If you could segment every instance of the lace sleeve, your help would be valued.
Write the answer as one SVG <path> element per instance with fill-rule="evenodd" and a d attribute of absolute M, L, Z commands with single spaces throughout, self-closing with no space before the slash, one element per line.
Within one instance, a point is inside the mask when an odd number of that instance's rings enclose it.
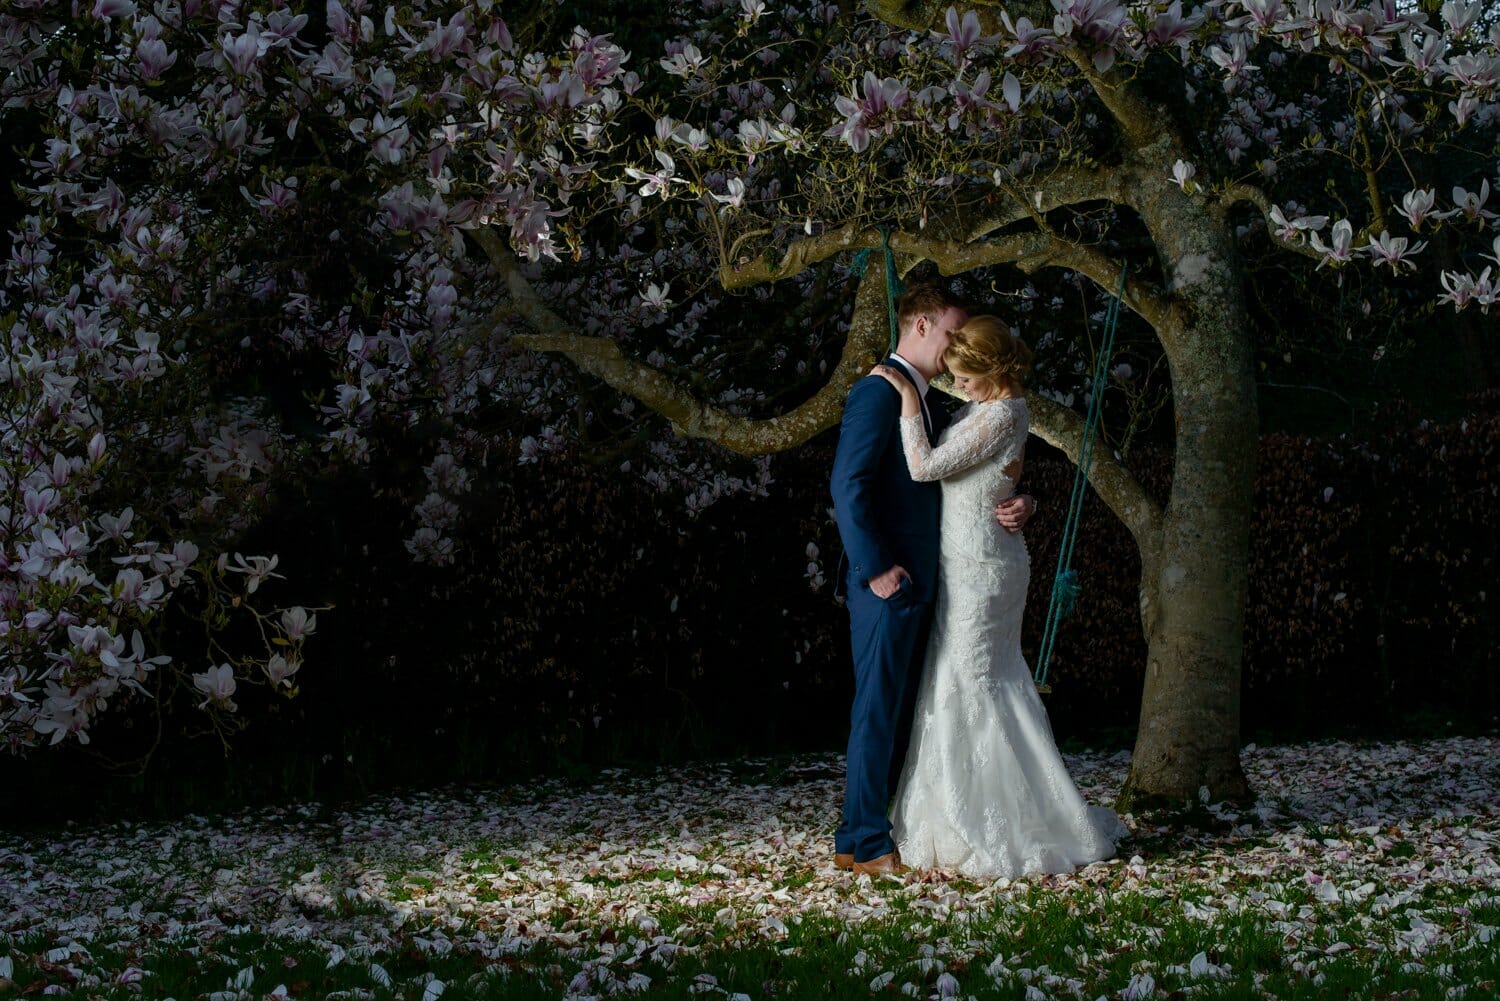
<path fill-rule="evenodd" d="M 959 422 L 952 426 L 947 440 L 935 447 L 930 445 L 925 434 L 921 416 L 901 417 L 900 424 L 904 450 L 912 479 L 920 482 L 939 480 L 972 467 L 998 453 L 1015 422 L 1009 406 L 998 404 L 974 406 Z"/>

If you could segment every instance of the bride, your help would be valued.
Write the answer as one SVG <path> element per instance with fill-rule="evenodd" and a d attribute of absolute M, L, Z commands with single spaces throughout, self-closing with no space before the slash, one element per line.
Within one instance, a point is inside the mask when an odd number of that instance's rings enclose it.
<path fill-rule="evenodd" d="M 943 358 L 957 388 L 969 397 L 934 447 L 924 433 L 919 400 L 910 380 L 882 364 L 873 370 L 902 393 L 901 436 L 912 480 L 942 482 L 938 586 L 933 624 L 918 692 L 910 747 L 897 789 L 892 822 L 900 858 L 909 867 L 950 869 L 974 877 L 1014 877 L 1037 872 L 1056 873 L 1111 856 L 1127 830 L 1111 810 L 1086 804 L 1065 768 L 1021 649 L 1021 627 L 1031 565 L 1022 535 L 1001 529 L 991 514 L 997 502 L 1011 495 L 1020 476 L 1029 420 L 1020 380 L 1030 368 L 1032 351 L 995 316 L 973 316 L 953 334 Z"/>

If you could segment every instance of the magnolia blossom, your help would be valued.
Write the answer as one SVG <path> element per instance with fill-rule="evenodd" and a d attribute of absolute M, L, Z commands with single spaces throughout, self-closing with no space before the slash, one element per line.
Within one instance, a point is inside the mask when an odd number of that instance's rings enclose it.
<path fill-rule="evenodd" d="M 581 407 L 564 361 L 515 348 L 514 336 L 535 331 L 508 296 L 524 285 L 580 335 L 627 342 L 642 365 L 707 371 L 706 402 L 747 416 L 767 409 L 764 388 L 715 360 L 741 357 L 733 324 L 704 336 L 724 302 L 712 279 L 726 250 L 748 261 L 850 222 L 925 225 L 949 203 L 984 208 L 1080 167 L 1108 173 L 1079 138 L 1110 139 L 1116 122 L 1075 62 L 1137 82 L 1145 59 L 1155 86 L 1192 104 L 1188 140 L 1163 159 L 1183 192 L 1264 185 L 1268 224 L 1285 239 L 1310 241 L 1326 264 L 1350 264 L 1364 200 L 1347 158 L 1315 155 L 1335 145 L 1361 159 L 1357 115 L 1368 116 L 1380 201 L 1418 232 L 1448 215 L 1459 266 L 1443 275 L 1420 247 L 1383 233 L 1356 256 L 1384 277 L 1423 264 L 1454 309 L 1493 301 L 1491 274 L 1467 274 L 1475 234 L 1488 224 L 1486 165 L 1447 153 L 1491 148 L 1497 123 L 1496 34 L 1479 3 L 1455 2 L 1425 19 L 1396 4 L 1230 0 L 1217 4 L 1059 0 L 1043 25 L 999 11 L 998 38 L 984 39 L 975 13 L 951 10 L 935 32 L 902 31 L 834 4 L 776 0 L 668 4 L 669 41 L 599 8 L 595 30 L 528 25 L 519 42 L 490 4 L 354 6 L 330 0 L 321 25 L 284 6 L 90 0 L 74 6 L 31 1 L 0 9 L 0 116 L 36 152 L 16 158 L 11 249 L 0 265 L 0 308 L 17 348 L 0 365 L 14 397 L 0 479 L 12 510 L 0 529 L 14 591 L 4 595 L 23 676 L 0 670 L 0 726 L 32 743 L 84 733 L 101 710 L 124 705 L 143 658 L 102 636 L 70 640 L 66 626 L 109 621 L 116 639 L 191 589 L 203 550 L 233 554 L 280 482 L 333 462 L 379 462 L 402 429 L 444 429 L 421 453 L 445 456 L 406 485 L 411 554 L 438 564 L 455 559 L 466 471 L 492 460 L 494 408 L 515 408 L 522 463 L 565 449 L 601 413 L 645 427 L 654 419 L 610 401 Z M 623 460 L 645 481 L 695 511 L 729 494 L 765 491 L 769 467 L 741 468 L 706 444 L 661 434 Z M 278 371 L 293 358 L 311 401 L 304 410 L 226 397 L 247 373 Z M 829 338 L 847 334 L 847 316 L 767 349 L 813 389 Z M 247 602 L 265 599 L 275 557 L 241 555 L 219 565 Z M 276 649 L 218 655 L 271 676 Z M 808 273 L 777 278 L 777 294 L 808 296 L 821 280 Z M 117 465 L 146 450 L 163 457 L 150 474 Z M 276 640 L 310 635 L 314 617 L 284 622 Z M 1458 184 L 1452 215 L 1436 211 L 1431 193 Z M 1321 200 L 1333 171 L 1342 201 Z M 1357 219 L 1321 225 L 1334 206 Z M 96 58 L 77 63 L 79 38 Z"/>
<path fill-rule="evenodd" d="M 955 7 L 950 7 L 946 10 L 945 21 L 946 33 L 944 37 L 948 46 L 955 56 L 962 57 L 983 40 L 978 15 L 972 11 L 966 11 L 960 19 Z"/>
<path fill-rule="evenodd" d="M 299 643 L 314 632 L 316 627 L 316 615 L 309 615 L 304 607 L 296 606 L 283 611 L 280 618 L 280 623 L 283 633 L 290 642 Z"/>
<path fill-rule="evenodd" d="M 653 309 L 660 311 L 666 309 L 672 304 L 668 297 L 670 292 L 670 283 L 656 284 L 651 282 L 641 294 L 642 301 Z"/>
<path fill-rule="evenodd" d="M 1416 189 L 1403 196 L 1401 206 L 1397 211 L 1409 222 L 1413 229 L 1419 231 L 1424 221 L 1429 218 L 1443 219 L 1447 213 L 1434 213 L 1435 193 L 1430 189 Z"/>
<path fill-rule="evenodd" d="M 1178 158 L 1174 164 L 1172 174 L 1174 181 L 1184 192 L 1191 193 L 1197 189 L 1197 185 L 1194 179 L 1196 172 L 1195 165 Z"/>
<path fill-rule="evenodd" d="M 219 561 L 221 571 L 246 574 L 246 593 L 254 593 L 265 580 L 283 576 L 273 572 L 279 561 L 279 557 L 274 555 L 269 557 L 257 556 L 244 557 L 241 553 L 233 553 L 234 564 L 228 564 L 228 554 L 221 554 Z"/>
<path fill-rule="evenodd" d="M 1478 277 L 1469 274 L 1453 271 L 1443 271 L 1440 277 L 1441 284 L 1446 291 L 1444 295 L 1440 297 L 1439 302 L 1451 305 L 1458 310 L 1462 310 L 1471 302 L 1476 303 L 1485 314 L 1495 302 L 1500 292 L 1500 283 L 1491 283 L 1491 268 L 1487 267 Z"/>
<path fill-rule="evenodd" d="M 206 697 L 199 704 L 200 709 L 212 704 L 232 712 L 236 710 L 238 706 L 231 700 L 237 686 L 233 670 L 228 663 L 211 667 L 201 673 L 193 675 L 194 687 Z"/>
<path fill-rule="evenodd" d="M 296 658 L 289 659 L 277 653 L 271 657 L 263 667 L 264 671 L 274 688 L 284 685 L 290 687 L 292 683 L 291 679 L 302 666 Z"/>
<path fill-rule="evenodd" d="M 711 198 L 715 201 L 727 205 L 732 208 L 739 208 L 743 203 L 745 196 L 746 189 L 744 181 L 739 178 L 730 178 L 725 183 L 726 193 L 722 195 L 715 193 L 710 193 Z"/>
<path fill-rule="evenodd" d="M 873 72 L 866 72 L 862 82 L 862 93 L 857 88 L 852 97 L 838 97 L 835 102 L 838 112 L 846 117 L 844 122 L 828 130 L 826 135 L 839 137 L 856 152 L 861 152 L 867 148 L 871 134 L 887 132 L 894 128 L 901 109 L 905 107 L 910 99 L 910 94 L 904 83 L 894 78 L 879 79 Z"/>
<path fill-rule="evenodd" d="M 1297 215 L 1289 220 L 1284 214 L 1280 206 L 1272 206 L 1269 215 L 1274 227 L 1274 233 L 1281 239 L 1292 241 L 1301 241 L 1307 233 L 1321 230 L 1327 224 L 1328 216 Z"/>
<path fill-rule="evenodd" d="M 683 45 L 679 51 L 659 61 L 662 68 L 668 73 L 675 76 L 689 76 L 700 70 L 704 63 L 704 56 L 695 45 L 688 43 Z"/>
<path fill-rule="evenodd" d="M 1409 258 L 1422 251 L 1426 246 L 1426 242 L 1419 242 L 1408 247 L 1408 239 L 1403 237 L 1391 237 L 1388 231 L 1383 231 L 1378 238 L 1372 238 L 1365 248 L 1373 258 L 1375 266 L 1388 265 L 1398 274 L 1402 267 L 1415 268 Z"/>
<path fill-rule="evenodd" d="M 1314 232 L 1310 235 L 1311 247 L 1324 256 L 1319 268 L 1324 264 L 1345 264 L 1353 259 L 1352 239 L 1353 235 L 1352 223 L 1345 218 L 1334 223 L 1331 232 L 1332 242 L 1329 246 L 1323 243 L 1318 233 Z"/>
<path fill-rule="evenodd" d="M 631 168 L 626 168 L 626 174 L 633 179 L 646 182 L 638 189 L 642 198 L 659 195 L 664 199 L 669 197 L 671 185 L 687 183 L 685 179 L 675 177 L 676 165 L 674 159 L 664 151 L 656 150 L 654 155 L 660 165 L 660 169 L 654 172 Z"/>
<path fill-rule="evenodd" d="M 1146 41 L 1150 44 L 1163 47 L 1175 43 L 1185 54 L 1193 39 L 1193 32 L 1202 24 L 1204 15 L 1198 11 L 1184 19 L 1182 12 L 1181 0 L 1173 0 L 1168 8 L 1157 15 L 1154 23 L 1146 35 Z"/>
<path fill-rule="evenodd" d="M 1457 212 L 1461 213 L 1471 222 L 1496 218 L 1496 214 L 1484 208 L 1490 193 L 1488 179 L 1482 181 L 1480 189 L 1475 193 L 1460 187 L 1453 188 L 1452 196 Z"/>

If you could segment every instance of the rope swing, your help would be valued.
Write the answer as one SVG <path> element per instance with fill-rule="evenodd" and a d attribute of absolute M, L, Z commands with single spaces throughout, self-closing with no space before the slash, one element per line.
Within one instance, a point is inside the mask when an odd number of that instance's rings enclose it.
<path fill-rule="evenodd" d="M 1071 564 L 1097 429 L 1101 416 L 1103 392 L 1113 351 L 1119 311 L 1126 281 L 1126 267 L 1122 265 L 1118 290 L 1107 307 L 1100 351 L 1093 375 L 1088 407 L 1070 500 L 1038 663 L 1034 676 L 1037 691 L 1049 694 L 1048 672 L 1059 626 L 1075 609 L 1082 590 L 1077 573 Z"/>
<path fill-rule="evenodd" d="M 889 344 L 887 354 L 894 354 L 899 340 L 898 320 L 895 302 L 896 298 L 903 290 L 902 284 L 896 273 L 893 253 L 889 243 L 891 230 L 889 226 L 883 225 L 879 227 L 882 237 L 882 249 L 884 257 L 886 294 L 889 328 Z M 856 276 L 863 277 L 872 251 L 867 248 L 858 252 L 854 259 L 852 270 Z"/>

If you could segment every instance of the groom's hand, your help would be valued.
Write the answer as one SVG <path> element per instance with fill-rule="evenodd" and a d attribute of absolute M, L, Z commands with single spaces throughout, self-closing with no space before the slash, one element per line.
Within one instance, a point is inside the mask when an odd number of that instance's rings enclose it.
<path fill-rule="evenodd" d="M 899 590 L 901 579 L 911 580 L 909 573 L 900 565 L 896 565 L 879 575 L 869 579 L 868 584 L 871 590 L 883 600 L 887 600 Z"/>
<path fill-rule="evenodd" d="M 1013 533 L 1022 530 L 1036 509 L 1035 499 L 1030 494 L 1018 494 L 1006 499 L 998 504 L 995 509 L 996 521 L 1006 530 Z"/>

